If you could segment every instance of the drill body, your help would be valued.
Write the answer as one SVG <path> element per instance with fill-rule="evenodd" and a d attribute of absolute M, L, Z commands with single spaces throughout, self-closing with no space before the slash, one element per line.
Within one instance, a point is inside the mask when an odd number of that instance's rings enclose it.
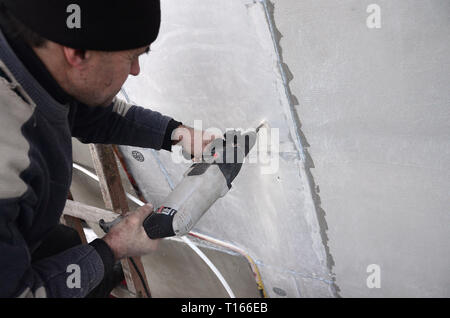
<path fill-rule="evenodd" d="M 210 144 L 202 162 L 193 164 L 185 173 L 182 180 L 155 211 L 145 219 L 143 226 L 148 236 L 152 239 L 185 235 L 196 225 L 199 220 L 212 205 L 229 191 L 232 182 L 238 174 L 246 157 L 256 142 L 257 133 L 252 131 L 244 134 L 234 130 L 226 133 L 223 139 L 217 139 Z"/>

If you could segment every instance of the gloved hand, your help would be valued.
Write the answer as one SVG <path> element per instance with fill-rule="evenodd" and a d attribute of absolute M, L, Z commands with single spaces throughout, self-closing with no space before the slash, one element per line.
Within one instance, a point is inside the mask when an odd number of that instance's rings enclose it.
<path fill-rule="evenodd" d="M 126 213 L 123 218 L 119 223 L 112 227 L 110 231 L 103 237 L 103 239 L 113 251 L 116 260 L 128 257 L 135 257 L 144 255 L 156 250 L 158 245 L 159 240 L 151 240 L 147 235 L 143 227 L 143 222 L 153 211 L 153 207 L 151 204 L 147 204 L 132 212 Z"/>

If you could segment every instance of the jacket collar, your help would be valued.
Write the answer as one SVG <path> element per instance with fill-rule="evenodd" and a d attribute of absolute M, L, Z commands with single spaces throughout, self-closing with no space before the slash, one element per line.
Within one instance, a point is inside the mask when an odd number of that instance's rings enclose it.
<path fill-rule="evenodd" d="M 5 37 L 16 55 L 34 78 L 56 101 L 62 104 L 67 104 L 75 100 L 72 97 L 64 91 L 53 77 L 44 64 L 29 45 L 20 39 L 15 37 L 12 37 L 5 33 L 4 34 Z"/>

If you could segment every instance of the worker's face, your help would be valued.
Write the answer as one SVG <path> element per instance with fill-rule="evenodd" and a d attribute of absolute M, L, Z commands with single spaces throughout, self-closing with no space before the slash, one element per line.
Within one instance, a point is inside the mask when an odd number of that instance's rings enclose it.
<path fill-rule="evenodd" d="M 149 52 L 149 45 L 138 49 L 115 52 L 86 51 L 84 58 L 85 59 L 81 66 L 72 68 L 68 74 L 69 81 L 72 86 L 71 95 L 81 102 L 91 106 L 109 106 L 120 90 L 129 75 L 137 76 L 140 72 L 139 57 L 143 54 Z"/>

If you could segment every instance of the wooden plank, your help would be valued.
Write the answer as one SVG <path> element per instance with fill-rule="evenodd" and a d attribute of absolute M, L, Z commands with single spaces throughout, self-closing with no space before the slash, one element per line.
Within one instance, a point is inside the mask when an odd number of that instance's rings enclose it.
<path fill-rule="evenodd" d="M 136 195 L 139 200 L 145 203 L 148 203 L 143 195 L 143 194 L 132 174 L 129 171 L 126 162 L 125 158 L 121 150 L 115 145 L 113 145 L 112 148 L 122 167 Z"/>
<path fill-rule="evenodd" d="M 109 209 L 119 214 L 126 214 L 129 210 L 125 192 L 121 181 L 116 159 L 111 145 L 89 145 L 93 160 L 94 166 L 100 181 L 100 186 L 105 204 L 106 209 Z M 136 257 L 134 260 L 136 265 L 144 279 L 144 285 L 142 282 L 137 272 L 129 259 L 122 260 L 122 264 L 128 289 L 138 297 L 148 297 L 145 290 L 150 291 L 143 265 L 142 264 L 141 259 Z"/>
<path fill-rule="evenodd" d="M 82 223 L 80 219 L 71 216 L 65 215 L 64 218 L 64 224 L 76 230 L 77 231 L 82 242 L 82 244 L 87 244 L 87 239 L 83 229 Z M 69 190 L 68 198 L 70 199 L 67 201 L 73 200 L 73 197 L 71 192 Z"/>
<path fill-rule="evenodd" d="M 111 295 L 117 298 L 136 298 L 136 295 L 132 294 L 129 290 L 121 286 L 119 286 L 112 290 Z"/>
<path fill-rule="evenodd" d="M 104 219 L 106 222 L 110 222 L 116 219 L 118 215 L 114 212 L 98 208 L 91 206 L 78 202 L 67 200 L 63 213 L 65 216 L 69 216 L 87 221 L 88 222 L 98 223 L 100 219 Z"/>
<path fill-rule="evenodd" d="M 119 214 L 123 214 L 129 211 L 128 203 L 121 179 L 120 174 L 115 156 L 111 145 L 90 145 L 91 154 L 92 156 L 95 169 L 100 180 L 100 185 L 106 209 L 109 209 Z"/>
<path fill-rule="evenodd" d="M 73 217 L 69 215 L 66 215 L 64 216 L 65 220 L 65 225 L 66 225 L 76 230 L 78 233 L 82 242 L 82 244 L 88 244 L 87 239 L 83 229 L 83 227 L 80 219 Z"/>

